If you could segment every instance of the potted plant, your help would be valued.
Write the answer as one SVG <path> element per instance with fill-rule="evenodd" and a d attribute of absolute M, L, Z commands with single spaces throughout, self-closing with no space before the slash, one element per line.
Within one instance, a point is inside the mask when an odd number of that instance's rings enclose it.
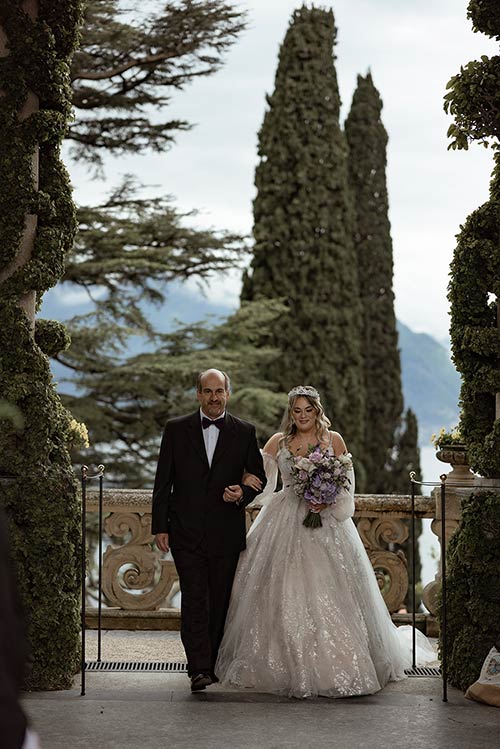
<path fill-rule="evenodd" d="M 474 474 L 470 471 L 466 445 L 462 434 L 458 426 L 448 430 L 442 427 L 438 433 L 431 436 L 431 441 L 436 449 L 436 455 L 437 459 L 445 463 L 451 464 L 452 469 L 447 475 L 447 482 L 471 484 L 474 482 Z"/>

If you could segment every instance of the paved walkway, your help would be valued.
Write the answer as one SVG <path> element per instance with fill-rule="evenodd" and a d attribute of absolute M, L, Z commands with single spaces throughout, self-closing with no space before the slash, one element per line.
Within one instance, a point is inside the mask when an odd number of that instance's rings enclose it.
<path fill-rule="evenodd" d="M 87 672 L 87 695 L 80 697 L 79 679 L 71 691 L 25 694 L 25 708 L 41 738 L 43 749 L 69 749 L 73 747 L 92 749 L 191 749 L 198 746 L 203 749 L 324 749 L 435 749 L 485 749 L 499 745 L 500 727 L 500 709 L 481 705 L 465 699 L 459 691 L 449 688 L 449 703 L 442 703 L 440 679 L 414 678 L 390 684 L 376 695 L 338 700 L 324 699 L 296 700 L 248 691 L 228 690 L 216 685 L 199 694 L 191 695 L 187 675 L 152 673 L 98 673 Z M 180 660 L 178 636 L 173 633 L 154 633 L 153 637 L 131 633 L 114 633 L 104 638 L 103 645 L 125 643 L 125 652 L 108 653 L 103 648 L 103 660 L 132 660 L 129 643 L 139 637 L 145 643 L 170 641 L 171 659 Z M 151 660 L 147 646 L 139 659 Z"/>

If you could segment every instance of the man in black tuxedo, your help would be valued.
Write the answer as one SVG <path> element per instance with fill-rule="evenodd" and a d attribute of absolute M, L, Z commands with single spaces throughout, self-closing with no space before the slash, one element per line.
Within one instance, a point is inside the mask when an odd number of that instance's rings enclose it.
<path fill-rule="evenodd" d="M 186 652 L 192 692 L 202 689 L 217 679 L 214 670 L 218 649 L 222 638 L 232 585 L 240 553 L 246 546 L 245 508 L 256 496 L 257 490 L 241 483 L 244 472 L 253 474 L 262 489 L 266 482 L 262 458 L 256 439 L 254 426 L 228 413 L 225 406 L 231 394 L 228 375 L 216 369 L 209 369 L 198 376 L 197 393 L 200 409 L 190 415 L 171 419 L 166 424 L 161 445 L 153 494 L 152 529 L 158 548 L 166 553 L 171 548 L 179 577 L 182 597 L 181 612 L 181 638 Z"/>

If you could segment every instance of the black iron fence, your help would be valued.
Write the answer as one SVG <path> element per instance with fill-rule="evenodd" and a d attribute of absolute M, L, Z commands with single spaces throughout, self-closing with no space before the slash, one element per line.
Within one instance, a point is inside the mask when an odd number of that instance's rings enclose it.
<path fill-rule="evenodd" d="M 415 472 L 410 473 L 411 498 L 410 538 L 412 581 L 411 599 L 412 629 L 412 668 L 406 671 L 409 676 L 442 676 L 442 699 L 447 703 L 447 657 L 446 638 L 447 634 L 446 583 L 446 488 L 469 488 L 472 492 L 475 487 L 456 482 L 448 482 L 445 474 L 440 475 L 440 482 L 420 482 L 415 479 Z M 81 596 L 82 600 L 81 611 L 82 641 L 81 668 L 81 696 L 86 694 L 86 671 L 124 671 L 135 670 L 161 672 L 180 672 L 185 670 L 184 664 L 155 662 L 151 663 L 115 663 L 102 660 L 102 578 L 103 496 L 104 465 L 99 465 L 96 473 L 90 474 L 87 466 L 81 467 L 82 517 L 81 522 L 82 544 L 81 565 L 82 587 Z M 416 616 L 416 559 L 415 506 L 416 490 L 418 486 L 440 488 L 441 554 L 441 613 L 440 620 L 442 647 L 441 669 L 417 667 Z M 97 658 L 92 661 L 86 660 L 86 593 L 87 547 L 86 512 L 87 482 L 98 480 L 98 533 Z"/>

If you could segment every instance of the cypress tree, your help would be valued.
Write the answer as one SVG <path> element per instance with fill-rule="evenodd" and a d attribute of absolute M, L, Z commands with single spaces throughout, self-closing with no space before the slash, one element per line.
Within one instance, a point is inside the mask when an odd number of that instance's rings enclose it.
<path fill-rule="evenodd" d="M 409 407 L 403 417 L 402 421 L 395 434 L 395 445 L 389 462 L 391 471 L 386 474 L 384 493 L 389 492 L 396 494 L 408 494 L 410 490 L 410 484 L 409 475 L 411 471 L 415 472 L 417 481 L 422 481 L 422 476 L 420 462 L 420 451 L 418 445 L 418 430 L 417 417 Z M 401 548 L 408 561 L 409 585 L 405 603 L 407 610 L 411 611 L 412 598 L 411 593 L 413 585 L 411 559 L 411 536 L 409 535 L 407 540 L 402 544 Z M 415 556 L 415 581 L 417 586 L 421 580 L 421 562 L 418 539 L 422 531 L 422 523 L 421 519 L 415 519 L 415 536 L 417 540 Z M 415 494 L 421 494 L 421 489 L 417 484 Z M 417 612 L 421 603 L 417 595 Z M 410 534 L 410 521 L 404 521 L 407 525 Z"/>
<path fill-rule="evenodd" d="M 349 199 L 345 140 L 339 125 L 340 101 L 333 54 L 336 32 L 333 13 L 322 9 L 302 7 L 294 12 L 280 51 L 274 93 L 267 98 L 268 107 L 259 135 L 259 162 L 255 178 L 257 193 L 254 203 L 254 254 L 250 271 L 244 277 L 242 298 L 248 300 L 262 298 L 282 298 L 289 311 L 275 328 L 275 344 L 282 352 L 272 377 L 284 391 L 299 383 L 311 383 L 321 391 L 324 404 L 335 428 L 342 432 L 356 458 L 361 459 L 364 406 L 361 347 L 361 317 L 355 252 L 352 241 L 352 210 Z M 359 488 L 363 485 L 360 461 L 357 465 Z"/>
<path fill-rule="evenodd" d="M 348 168 L 354 206 L 354 242 L 358 264 L 359 289 L 363 318 L 363 367 L 366 411 L 364 422 L 364 460 L 371 493 L 385 493 L 388 489 L 389 474 L 391 470 L 390 457 L 403 407 L 401 372 L 392 283 L 393 273 L 393 257 L 388 210 L 388 196 L 386 178 L 386 151 L 388 136 L 381 119 L 382 101 L 369 72 L 365 77 L 359 76 L 350 111 L 345 123 L 345 131 L 349 149 Z M 405 480 L 405 493 L 408 485 L 407 474 Z"/>
<path fill-rule="evenodd" d="M 418 447 L 418 427 L 416 415 L 409 407 L 402 420 L 402 423 L 396 432 L 396 442 L 391 461 L 393 468 L 392 475 L 388 477 L 387 486 L 386 490 L 396 493 L 407 494 L 409 491 L 409 472 L 415 471 L 417 480 L 422 480 L 420 464 L 420 451 Z"/>

